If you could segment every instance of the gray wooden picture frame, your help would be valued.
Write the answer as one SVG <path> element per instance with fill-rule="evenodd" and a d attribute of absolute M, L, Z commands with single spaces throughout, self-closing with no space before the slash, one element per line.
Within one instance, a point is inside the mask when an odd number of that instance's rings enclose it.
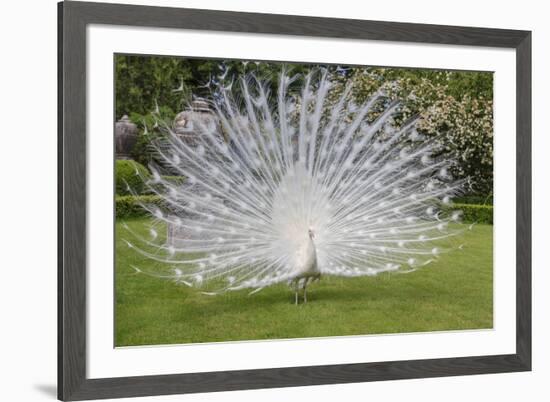
<path fill-rule="evenodd" d="M 531 370 L 531 31 L 525 31 L 340 19 L 126 5 L 76 2 L 58 3 L 58 399 L 75 400 L 142 396 L 327 384 L 525 371 Z M 517 148 L 516 203 L 517 207 L 516 232 L 517 245 L 516 268 L 516 354 L 349 364 L 145 376 L 135 377 L 88 379 L 86 375 L 86 69 L 86 28 L 90 24 L 170 28 L 305 36 L 509 48 L 516 50 L 516 142 Z"/>

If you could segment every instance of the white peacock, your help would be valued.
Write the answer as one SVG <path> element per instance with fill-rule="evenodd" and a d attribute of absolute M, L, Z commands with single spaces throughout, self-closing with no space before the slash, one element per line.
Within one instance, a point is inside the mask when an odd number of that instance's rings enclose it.
<path fill-rule="evenodd" d="M 461 232 L 453 222 L 459 221 L 461 213 L 455 210 L 444 215 L 443 208 L 460 190 L 463 183 L 452 179 L 450 172 L 453 161 L 441 157 L 440 146 L 435 139 L 426 138 L 417 132 L 415 118 L 395 126 L 394 121 L 400 107 L 399 103 L 390 103 L 381 91 L 360 105 L 355 104 L 350 85 L 335 101 L 330 99 L 333 82 L 328 72 L 316 71 L 303 78 L 304 83 L 299 96 L 289 96 L 288 89 L 293 80 L 282 71 L 275 100 L 272 105 L 265 85 L 249 77 L 240 78 L 242 97 L 241 106 L 234 102 L 230 92 L 222 87 L 212 105 L 221 124 L 201 126 L 197 144 L 189 145 L 168 129 L 167 141 L 157 149 L 161 164 L 187 178 L 179 185 L 165 180 L 152 165 L 150 188 L 163 199 L 161 205 L 143 205 L 154 219 L 150 239 L 134 234 L 138 240 L 127 244 L 147 258 L 166 264 L 166 273 L 145 272 L 192 286 L 214 283 L 215 289 L 207 294 L 249 288 L 254 292 L 285 281 L 294 288 L 296 305 L 300 288 L 307 302 L 306 287 L 326 275 L 351 277 L 372 276 L 385 272 L 410 273 L 431 262 L 448 249 L 434 246 L 434 242 Z M 179 233 L 185 233 L 175 246 L 158 240 L 155 225 L 160 223 L 180 228 Z M 376 110 L 376 118 L 368 118 Z"/>

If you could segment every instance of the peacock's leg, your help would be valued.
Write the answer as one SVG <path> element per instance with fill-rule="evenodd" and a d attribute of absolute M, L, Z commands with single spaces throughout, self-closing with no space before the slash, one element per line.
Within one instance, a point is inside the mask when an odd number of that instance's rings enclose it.
<path fill-rule="evenodd" d="M 304 281 L 303 285 L 303 289 L 304 297 L 303 295 L 304 303 L 307 303 L 307 294 L 306 287 L 308 282 L 308 278 L 307 277 Z"/>
<path fill-rule="evenodd" d="M 296 278 L 295 283 L 295 305 L 298 305 L 298 300 L 299 286 L 299 282 Z"/>

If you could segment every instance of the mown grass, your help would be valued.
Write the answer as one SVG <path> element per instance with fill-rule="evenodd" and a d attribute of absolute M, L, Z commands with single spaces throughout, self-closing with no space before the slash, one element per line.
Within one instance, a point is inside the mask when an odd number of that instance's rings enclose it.
<path fill-rule="evenodd" d="M 132 265 L 155 271 L 155 263 L 146 259 L 127 246 L 123 239 L 130 237 L 119 221 L 116 225 L 116 246 L 115 345 L 122 346 L 311 337 L 493 328 L 492 225 L 477 225 L 458 239 L 453 239 L 453 244 L 464 243 L 464 248 L 443 255 L 435 262 L 418 271 L 407 275 L 385 274 L 375 277 L 349 278 L 323 277 L 320 283 L 312 285 L 308 291 L 308 303 L 295 306 L 293 292 L 285 285 L 274 286 L 250 296 L 248 291 L 231 292 L 216 296 L 207 296 L 194 289 L 170 281 L 136 273 Z M 134 219 L 126 222 L 131 229 L 138 232 L 147 230 L 147 219 Z"/>

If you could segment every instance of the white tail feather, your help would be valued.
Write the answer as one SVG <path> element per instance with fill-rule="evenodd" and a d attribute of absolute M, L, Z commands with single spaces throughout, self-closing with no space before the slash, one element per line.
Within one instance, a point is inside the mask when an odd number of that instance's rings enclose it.
<path fill-rule="evenodd" d="M 191 146 L 169 130 L 167 142 L 156 150 L 163 164 L 187 179 L 181 185 L 167 181 L 155 171 L 151 190 L 162 197 L 163 207 L 143 205 L 157 221 L 178 228 L 178 233 L 185 233 L 175 246 L 157 243 L 155 230 L 148 239 L 142 239 L 142 255 L 182 269 L 173 278 L 186 284 L 198 286 L 208 282 L 220 283 L 220 291 L 253 288 L 252 294 L 270 285 L 287 281 L 318 279 L 320 274 L 354 277 L 389 272 L 409 273 L 431 262 L 444 250 L 429 243 L 457 234 L 448 223 L 458 220 L 458 212 L 446 217 L 439 205 L 449 203 L 452 196 L 460 190 L 461 183 L 452 180 L 449 172 L 453 162 L 439 157 L 436 142 L 417 133 L 414 119 L 398 125 L 395 120 L 400 104 L 387 102 L 382 94 L 377 94 L 359 106 L 353 102 L 349 86 L 337 101 L 328 102 L 332 82 L 327 74 L 307 75 L 297 107 L 295 97 L 287 95 L 291 79 L 282 72 L 275 106 L 271 104 L 263 86 L 250 79 L 242 79 L 243 106 L 238 106 L 230 99 L 229 88 L 221 89 L 222 97 L 212 104 L 224 134 L 212 126 L 198 127 L 197 143 Z M 386 107 L 375 119 L 371 118 L 374 111 Z"/>

